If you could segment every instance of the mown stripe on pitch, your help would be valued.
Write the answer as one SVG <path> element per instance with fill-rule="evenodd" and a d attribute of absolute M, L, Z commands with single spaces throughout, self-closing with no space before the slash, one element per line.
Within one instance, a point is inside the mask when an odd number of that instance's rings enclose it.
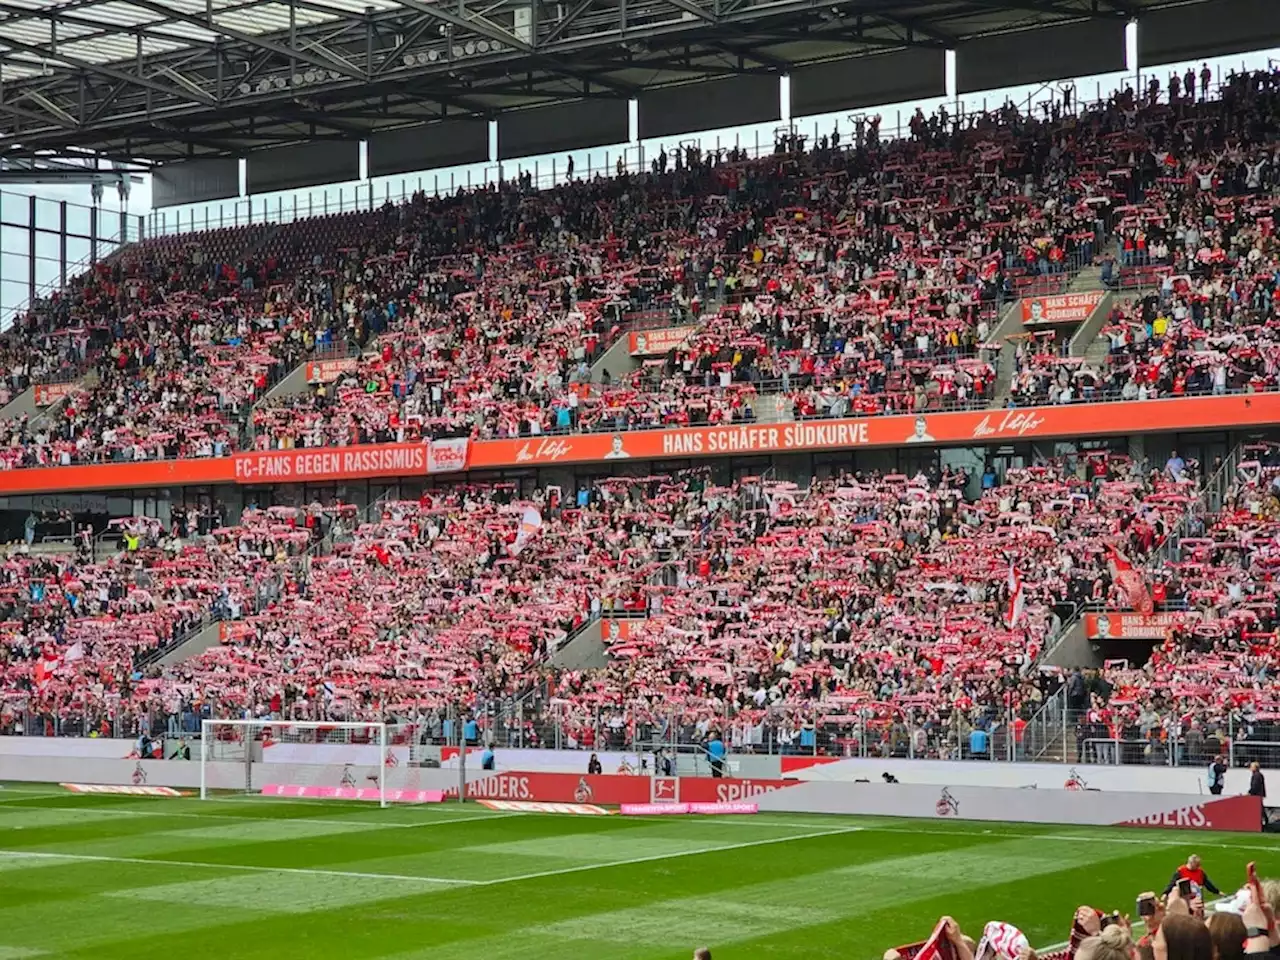
<path fill-rule="evenodd" d="M 531 927 L 530 932 L 573 940 L 605 940 L 621 943 L 645 942 L 657 947 L 703 939 L 725 943 L 753 939 L 793 929 L 867 914 L 896 905 L 932 898 L 971 885 L 977 877 L 1017 876 L 1023 879 L 1073 870 L 1108 859 L 1123 859 L 1139 855 L 1139 850 L 1114 848 L 1098 849 L 1079 844 L 1030 838 L 981 847 L 877 860 L 810 874 L 799 884 L 794 877 L 736 888 L 729 897 L 710 895 L 673 899 Z M 797 916 L 777 912 L 777 905 L 802 901 L 804 909 Z"/>
<path fill-rule="evenodd" d="M 128 955 L 127 943 L 140 937 L 185 936 L 199 930 L 237 924 L 253 925 L 283 914 L 297 915 L 367 906 L 375 901 L 405 898 L 408 888 L 403 880 L 335 877 L 319 875 L 224 872 L 217 878 L 200 877 L 200 869 L 159 864 L 110 864 L 112 871 L 107 888 L 85 896 L 76 871 L 64 874 L 62 892 L 83 891 L 75 896 L 0 908 L 0 930 L 8 943 L 60 955 L 74 950 L 102 948 L 103 956 L 116 956 L 103 946 L 121 940 L 121 956 Z M 413 892 L 447 890 L 450 885 L 414 881 Z M 76 867 L 108 866 L 79 862 Z M 26 875 L 14 879 L 24 884 Z"/>
<path fill-rule="evenodd" d="M 254 910 L 276 914 L 303 914 L 337 909 L 404 897 L 407 893 L 405 881 L 399 880 L 354 879 L 324 875 L 315 876 L 251 874 L 226 876 L 106 892 L 100 895 L 112 899 L 168 902 L 172 900 L 206 904 L 212 908 L 234 908 L 251 905 Z M 415 884 L 413 893 L 421 893 L 430 884 Z M 435 889 L 451 889 L 453 884 L 439 883 Z"/>

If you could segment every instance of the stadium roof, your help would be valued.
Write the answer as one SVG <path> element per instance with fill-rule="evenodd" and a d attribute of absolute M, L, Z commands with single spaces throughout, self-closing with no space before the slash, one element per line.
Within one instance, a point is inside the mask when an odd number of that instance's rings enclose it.
<path fill-rule="evenodd" d="M 902 50 L 960 48 L 977 38 L 1062 24 L 1123 24 L 1166 0 L 558 0 L 62 0 L 0 0 L 0 157 L 72 156 L 90 151 L 115 160 L 147 163 L 207 157 L 238 157 L 281 144 L 323 140 L 356 141 L 375 132 L 451 117 L 494 117 L 505 111 L 566 101 L 627 100 L 655 88 L 722 77 L 790 72 L 798 65 Z M 703 129 L 722 125 L 710 109 Z M 1213 0 L 1244 5 L 1268 0 Z"/>

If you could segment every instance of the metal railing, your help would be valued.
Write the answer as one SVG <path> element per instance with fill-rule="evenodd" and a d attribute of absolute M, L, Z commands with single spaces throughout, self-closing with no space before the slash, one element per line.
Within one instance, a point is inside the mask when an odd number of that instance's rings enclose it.
<path fill-rule="evenodd" d="M 1239 466 L 1243 459 L 1243 447 L 1237 444 L 1216 471 L 1206 479 L 1199 494 L 1188 506 L 1163 541 L 1149 557 L 1146 566 L 1150 568 L 1180 562 L 1180 541 L 1187 535 L 1192 523 L 1220 511 L 1227 498 L 1236 478 Z"/>
<path fill-rule="evenodd" d="M 1066 743 L 1067 719 L 1066 691 L 1065 686 L 1049 697 L 1027 723 L 1023 738 L 1025 760 L 1065 761 L 1067 757 Z"/>

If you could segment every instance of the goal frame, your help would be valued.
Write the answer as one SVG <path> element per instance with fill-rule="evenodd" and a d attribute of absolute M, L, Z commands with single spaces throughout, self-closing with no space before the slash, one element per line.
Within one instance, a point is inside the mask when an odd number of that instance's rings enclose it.
<path fill-rule="evenodd" d="M 378 805 L 384 809 L 388 806 L 387 785 L 388 730 L 386 722 L 318 721 L 299 721 L 264 719 L 202 719 L 201 724 L 199 795 L 202 800 L 210 799 L 208 783 L 208 763 L 217 761 L 210 756 L 215 739 L 214 735 L 216 728 L 238 728 L 246 731 L 255 728 L 290 728 L 296 730 L 349 730 L 364 733 L 376 730 L 379 760 L 378 767 Z M 251 783 L 251 767 L 253 759 L 252 741 L 245 741 L 245 756 L 246 784 Z"/>

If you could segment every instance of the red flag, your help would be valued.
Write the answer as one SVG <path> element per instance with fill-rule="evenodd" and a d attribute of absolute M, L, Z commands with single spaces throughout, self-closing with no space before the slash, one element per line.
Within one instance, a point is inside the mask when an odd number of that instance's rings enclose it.
<path fill-rule="evenodd" d="M 33 677 L 38 690 L 42 690 L 52 679 L 63 661 L 60 655 L 54 648 L 46 647 L 41 657 L 36 663 L 33 670 Z"/>
<path fill-rule="evenodd" d="M 946 920 L 940 920 L 929 938 L 911 958 L 911 960 L 953 960 L 954 954 L 953 946 L 946 936 L 945 929 Z"/>
<path fill-rule="evenodd" d="M 1108 559 L 1113 571 L 1113 579 L 1128 601 L 1130 608 L 1144 615 L 1150 615 L 1154 609 L 1154 604 L 1145 579 L 1141 571 L 1135 569 L 1132 564 L 1114 545 L 1108 544 Z"/>

